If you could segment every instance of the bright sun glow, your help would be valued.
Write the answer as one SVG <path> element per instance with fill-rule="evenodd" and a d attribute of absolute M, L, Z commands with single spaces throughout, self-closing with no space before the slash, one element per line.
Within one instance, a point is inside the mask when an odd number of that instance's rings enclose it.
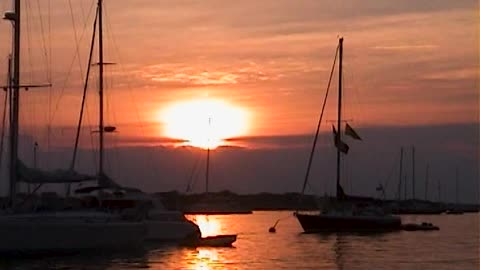
<path fill-rule="evenodd" d="M 209 218 L 208 216 L 202 215 L 194 215 L 186 217 L 190 220 L 191 220 L 199 226 L 201 233 L 202 237 L 212 236 L 214 235 L 218 235 L 221 233 L 220 222 L 215 218 Z"/>
<path fill-rule="evenodd" d="M 247 128 L 247 115 L 245 111 L 239 108 L 220 100 L 206 99 L 201 100 L 195 100 L 177 103 L 172 105 L 162 112 L 160 119 L 165 125 L 164 130 L 165 135 L 169 137 L 188 141 L 188 145 L 205 148 L 214 148 L 225 143 L 224 139 L 245 135 Z"/>

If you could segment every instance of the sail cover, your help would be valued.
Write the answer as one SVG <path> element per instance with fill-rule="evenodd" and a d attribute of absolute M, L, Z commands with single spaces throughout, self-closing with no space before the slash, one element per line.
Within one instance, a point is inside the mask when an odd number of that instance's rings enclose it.
<path fill-rule="evenodd" d="M 46 171 L 38 169 L 28 167 L 20 160 L 17 161 L 19 179 L 17 179 L 21 182 L 42 184 L 40 183 L 70 183 L 88 181 L 96 180 L 97 177 L 78 173 L 72 170 L 64 170 Z"/>

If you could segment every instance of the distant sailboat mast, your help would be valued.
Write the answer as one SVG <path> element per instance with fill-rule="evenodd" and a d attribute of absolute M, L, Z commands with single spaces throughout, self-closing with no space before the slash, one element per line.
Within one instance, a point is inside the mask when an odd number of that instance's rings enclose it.
<path fill-rule="evenodd" d="M 399 180 L 397 194 L 397 200 L 401 200 L 401 188 L 402 182 L 403 164 L 403 147 L 401 147 L 400 152 L 400 159 L 399 176 Z"/>
<path fill-rule="evenodd" d="M 208 137 L 207 142 L 207 152 L 206 165 L 205 182 L 205 190 L 208 195 L 209 189 L 209 169 L 210 163 L 210 140 Z M 208 120 L 209 129 L 210 129 L 211 123 L 211 117 L 209 117 Z"/>
<path fill-rule="evenodd" d="M 338 130 L 335 136 L 338 136 L 334 139 L 340 144 L 342 142 L 341 137 L 342 132 L 341 131 L 341 116 L 342 94 L 342 68 L 343 48 L 343 37 L 339 39 L 339 75 L 338 98 L 338 105 L 337 128 Z M 340 147 L 337 147 L 337 165 L 336 188 L 336 194 L 337 198 L 343 196 L 343 192 L 341 192 L 340 179 L 341 175 L 340 165 L 341 167 L 341 152 Z"/>

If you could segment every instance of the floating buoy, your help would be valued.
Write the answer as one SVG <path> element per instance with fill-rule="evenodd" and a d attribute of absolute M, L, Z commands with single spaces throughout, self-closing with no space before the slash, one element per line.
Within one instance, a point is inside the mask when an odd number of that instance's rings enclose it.
<path fill-rule="evenodd" d="M 276 228 L 275 228 L 278 223 L 279 223 L 280 219 L 278 219 L 272 227 L 270 227 L 268 231 L 271 233 L 275 233 L 276 232 Z"/>

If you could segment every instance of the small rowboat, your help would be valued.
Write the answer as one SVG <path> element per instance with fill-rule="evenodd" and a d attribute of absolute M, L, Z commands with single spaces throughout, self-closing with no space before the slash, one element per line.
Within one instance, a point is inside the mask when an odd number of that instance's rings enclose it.
<path fill-rule="evenodd" d="M 195 235 L 184 240 L 182 244 L 186 246 L 197 247 L 231 247 L 234 242 L 235 242 L 237 238 L 237 234 L 234 234 L 230 235 L 218 235 L 199 238 L 199 237 Z"/>
<path fill-rule="evenodd" d="M 237 235 L 215 235 L 217 236 L 212 236 L 200 238 L 197 244 L 197 246 L 221 247 L 230 247 L 236 241 L 237 237 Z"/>

